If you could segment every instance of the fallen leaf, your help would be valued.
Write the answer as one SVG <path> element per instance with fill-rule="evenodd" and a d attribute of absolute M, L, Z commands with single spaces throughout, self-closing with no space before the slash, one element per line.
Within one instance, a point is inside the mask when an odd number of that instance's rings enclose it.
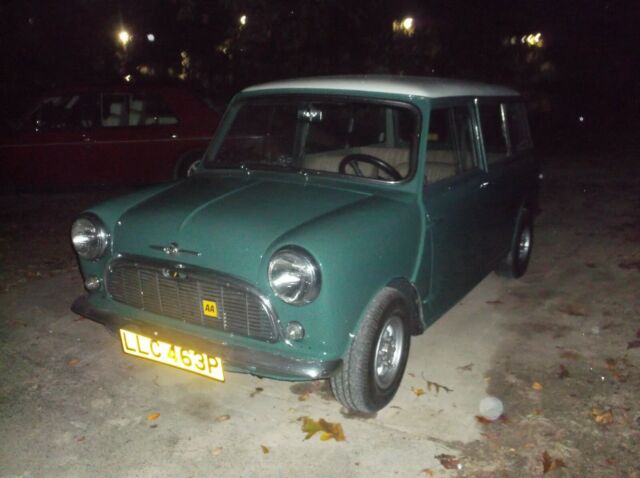
<path fill-rule="evenodd" d="M 316 421 L 308 417 L 302 417 L 303 424 L 302 425 L 302 431 L 306 433 L 305 440 L 309 439 L 318 432 L 321 432 L 320 441 L 326 441 L 332 438 L 338 441 L 342 441 L 346 440 L 342 427 L 340 423 L 336 423 L 328 422 L 322 418 Z"/>
<path fill-rule="evenodd" d="M 577 317 L 584 317 L 587 315 L 585 310 L 573 304 L 566 304 L 561 306 L 556 310 L 567 315 Z"/>
<path fill-rule="evenodd" d="M 259 393 L 261 393 L 263 390 L 264 389 L 260 387 L 256 387 L 254 391 L 250 393 L 250 397 L 252 398 Z"/>
<path fill-rule="evenodd" d="M 217 456 L 220 455 L 223 450 L 223 447 L 216 447 L 212 449 L 211 452 L 213 456 Z"/>
<path fill-rule="evenodd" d="M 562 364 L 559 365 L 559 370 L 558 375 L 557 375 L 559 379 L 564 379 L 569 377 L 571 375 L 570 374 L 567 368 Z"/>
<path fill-rule="evenodd" d="M 442 454 L 434 456 L 441 464 L 445 469 L 459 469 L 460 465 L 459 460 L 455 456 L 446 454 Z"/>
<path fill-rule="evenodd" d="M 85 440 L 85 436 L 81 436 L 76 438 L 76 442 L 81 442 Z"/>
<path fill-rule="evenodd" d="M 504 303 L 500 300 L 490 300 L 485 302 L 488 304 L 493 305 L 500 305 Z"/>
<path fill-rule="evenodd" d="M 563 460 L 554 458 L 551 457 L 545 449 L 542 456 L 543 464 L 543 475 L 558 468 L 561 468 L 566 466 Z"/>
<path fill-rule="evenodd" d="M 427 391 L 431 391 L 433 388 L 437 394 L 441 389 L 446 391 L 447 392 L 451 392 L 454 390 L 450 388 L 435 382 L 430 381 L 425 378 L 424 373 L 422 375 L 423 380 L 426 382 L 427 387 Z"/>
<path fill-rule="evenodd" d="M 623 262 L 619 264 L 619 267 L 626 270 L 636 269 L 640 272 L 640 261 L 631 261 L 627 262 Z"/>
<path fill-rule="evenodd" d="M 429 392 L 432 388 L 437 392 L 435 393 L 439 393 L 440 389 L 441 389 L 447 392 L 451 392 L 454 390 L 450 388 L 435 382 L 427 381 L 427 390 L 429 390 Z"/>
<path fill-rule="evenodd" d="M 461 371 L 472 371 L 472 369 L 474 365 L 473 363 L 470 363 L 463 366 L 458 366 L 457 369 Z"/>
<path fill-rule="evenodd" d="M 301 401 L 305 401 L 309 399 L 311 394 L 311 392 L 310 391 L 306 391 L 298 396 L 298 400 Z"/>
<path fill-rule="evenodd" d="M 605 362 L 607 367 L 611 372 L 614 379 L 619 382 L 623 383 L 627 381 L 629 377 L 629 364 L 627 358 L 623 357 L 619 359 L 608 358 Z"/>
<path fill-rule="evenodd" d="M 587 262 L 585 265 L 589 268 L 595 268 L 596 266 L 596 264 L 592 262 Z"/>
<path fill-rule="evenodd" d="M 612 375 L 615 380 L 621 383 L 626 383 L 629 377 L 627 374 L 621 372 L 615 371 Z"/>
<path fill-rule="evenodd" d="M 542 384 L 538 382 L 533 382 L 531 386 L 531 388 L 537 391 L 541 391 L 544 388 Z"/>
<path fill-rule="evenodd" d="M 230 419 L 230 416 L 225 414 L 226 415 L 221 415 L 216 417 L 215 420 L 217 422 L 222 422 L 226 421 Z"/>
<path fill-rule="evenodd" d="M 576 352 L 572 351 L 566 351 L 562 353 L 561 352 L 561 357 L 566 359 L 573 360 L 577 360 L 581 358 L 581 355 Z"/>
<path fill-rule="evenodd" d="M 419 397 L 425 394 L 425 393 L 424 389 L 420 388 L 411 387 L 412 392 L 417 396 Z"/>
<path fill-rule="evenodd" d="M 610 409 L 601 409 L 594 407 L 591 412 L 591 414 L 595 422 L 601 425 L 608 425 L 613 423 L 613 415 Z"/>
<path fill-rule="evenodd" d="M 71 367 L 75 367 L 80 361 L 79 359 L 75 358 L 71 359 L 67 362 L 67 365 Z"/>
<path fill-rule="evenodd" d="M 421 473 L 425 474 L 426 476 L 430 476 L 430 477 L 434 476 L 434 474 L 433 470 L 429 468 L 426 468 L 421 470 Z"/>
<path fill-rule="evenodd" d="M 263 454 L 268 454 L 270 452 L 269 448 L 263 445 L 261 445 L 261 447 Z"/>
<path fill-rule="evenodd" d="M 627 346 L 627 350 L 640 347 L 640 340 L 634 340 L 630 342 L 629 342 Z"/>
<path fill-rule="evenodd" d="M 505 424 L 509 422 L 508 418 L 504 413 L 494 420 L 491 420 L 481 415 L 476 415 L 475 417 L 477 422 L 483 425 L 487 425 L 492 424 L 497 422 Z"/>
<path fill-rule="evenodd" d="M 160 416 L 160 413 L 158 412 L 153 412 L 147 416 L 147 420 L 149 421 L 153 421 L 157 420 Z"/>

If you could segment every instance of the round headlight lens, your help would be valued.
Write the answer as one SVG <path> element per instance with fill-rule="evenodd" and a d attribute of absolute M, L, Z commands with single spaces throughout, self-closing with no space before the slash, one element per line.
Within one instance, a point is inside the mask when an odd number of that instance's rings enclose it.
<path fill-rule="evenodd" d="M 75 250 L 80 257 L 87 260 L 95 260 L 103 255 L 109 244 L 109 234 L 106 228 L 102 222 L 97 216 L 91 215 L 87 215 L 79 217 L 73 224 L 71 230 L 71 238 Z"/>
<path fill-rule="evenodd" d="M 276 252 L 270 260 L 268 271 L 269 283 L 275 295 L 285 302 L 291 304 L 306 304 L 311 302 L 319 295 L 321 283 L 320 269 L 311 255 L 301 248 L 287 247 Z"/>

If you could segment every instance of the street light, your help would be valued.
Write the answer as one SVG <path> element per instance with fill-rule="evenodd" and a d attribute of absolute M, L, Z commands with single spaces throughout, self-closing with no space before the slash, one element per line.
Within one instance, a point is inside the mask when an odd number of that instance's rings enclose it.
<path fill-rule="evenodd" d="M 393 31 L 403 34 L 410 37 L 414 34 L 415 30 L 415 20 L 411 17 L 407 16 L 400 20 L 394 20 L 392 25 Z"/>
<path fill-rule="evenodd" d="M 246 25 L 247 21 L 247 15 L 243 15 L 239 17 L 239 22 L 242 28 L 243 27 Z"/>
<path fill-rule="evenodd" d="M 124 30 L 126 29 L 121 29 L 118 34 L 118 39 L 124 48 L 126 48 L 127 44 L 131 41 L 132 38 L 128 31 Z"/>

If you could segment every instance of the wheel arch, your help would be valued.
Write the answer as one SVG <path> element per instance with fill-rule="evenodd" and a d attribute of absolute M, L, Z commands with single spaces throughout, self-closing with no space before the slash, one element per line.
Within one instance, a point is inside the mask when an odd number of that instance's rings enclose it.
<path fill-rule="evenodd" d="M 421 301 L 421 298 L 415 286 L 407 279 L 403 277 L 397 277 L 387 283 L 387 287 L 395 289 L 404 296 L 410 311 L 410 322 L 409 326 L 411 335 L 421 335 L 426 329 L 426 323 L 424 317 Z"/>

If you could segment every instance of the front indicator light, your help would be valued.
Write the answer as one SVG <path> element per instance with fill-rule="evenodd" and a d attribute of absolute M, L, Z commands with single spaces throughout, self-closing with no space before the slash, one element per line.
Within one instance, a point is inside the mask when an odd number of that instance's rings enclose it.
<path fill-rule="evenodd" d="M 303 327 L 298 321 L 293 321 L 288 323 L 285 331 L 286 335 L 286 338 L 292 341 L 298 341 L 304 339 L 305 331 Z"/>
<path fill-rule="evenodd" d="M 88 276 L 84 283 L 85 287 L 88 291 L 92 291 L 96 290 L 100 288 L 101 283 L 100 279 L 96 276 Z"/>

